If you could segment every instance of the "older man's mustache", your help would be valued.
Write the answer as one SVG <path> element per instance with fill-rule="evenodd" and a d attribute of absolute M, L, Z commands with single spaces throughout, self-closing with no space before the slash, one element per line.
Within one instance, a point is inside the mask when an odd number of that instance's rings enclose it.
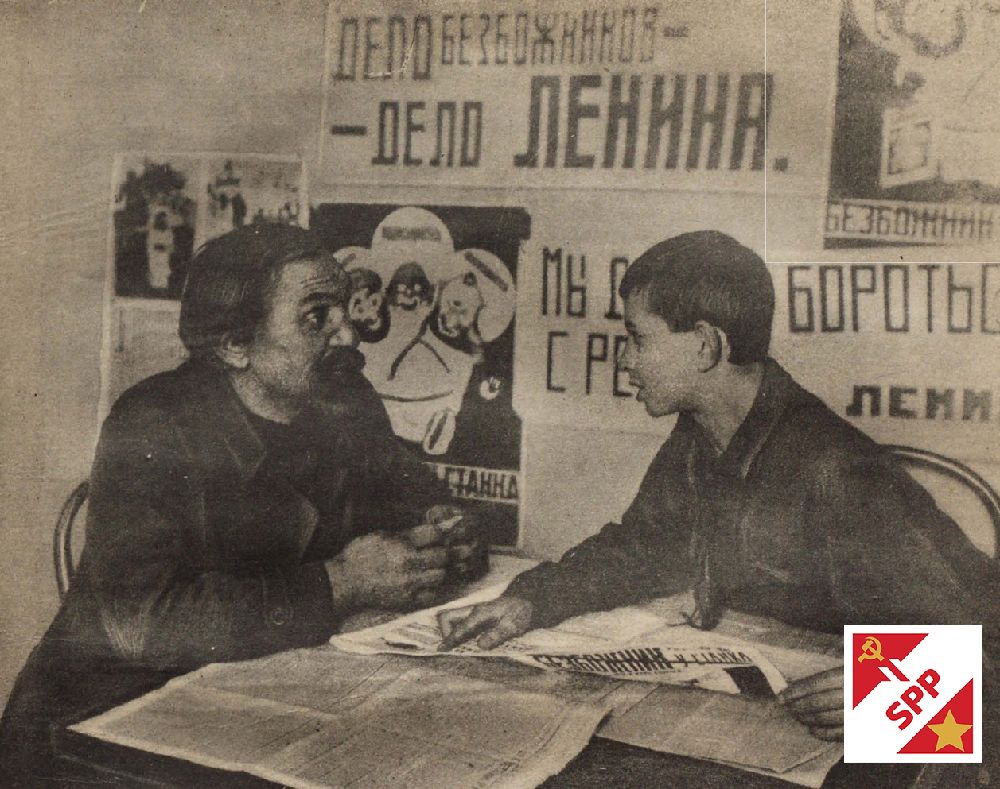
<path fill-rule="evenodd" d="M 346 347 L 334 347 L 316 363 L 313 369 L 310 396 L 315 399 L 325 400 L 336 396 L 338 391 L 354 385 L 358 378 L 363 378 L 362 372 L 365 362 L 364 354 L 354 348 Z"/>
<path fill-rule="evenodd" d="M 355 348 L 339 347 L 330 350 L 317 365 L 313 378 L 310 401 L 295 421 L 306 434 L 315 433 L 316 420 L 347 420 L 355 429 L 371 431 L 371 435 L 392 436 L 392 430 L 390 420 L 378 394 L 362 372 L 365 362 L 364 354 Z"/>
<path fill-rule="evenodd" d="M 368 383 L 362 372 L 365 362 L 364 354 L 353 347 L 332 347 L 314 366 L 310 386 L 309 399 L 315 402 L 325 402 L 338 399 L 346 392 Z"/>
<path fill-rule="evenodd" d="M 364 368 L 366 361 L 364 354 L 356 348 L 345 346 L 337 346 L 330 349 L 317 364 L 317 371 L 320 375 L 329 374 L 358 373 Z"/>

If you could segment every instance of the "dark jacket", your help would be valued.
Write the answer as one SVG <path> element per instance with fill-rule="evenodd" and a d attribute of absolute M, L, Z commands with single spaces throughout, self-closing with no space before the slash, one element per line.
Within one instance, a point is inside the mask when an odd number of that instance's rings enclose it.
<path fill-rule="evenodd" d="M 448 500 L 446 487 L 394 439 L 382 405 L 359 373 L 345 384 L 343 401 L 311 409 L 291 426 L 293 457 L 273 458 L 224 374 L 210 366 L 192 362 L 139 383 L 117 401 L 104 424 L 92 471 L 85 546 L 77 572 L 55 621 L 29 659 L 12 692 L 0 730 L 0 761 L 8 771 L 26 759 L 34 772 L 48 756 L 45 745 L 52 722 L 73 719 L 110 706 L 157 685 L 172 676 L 209 662 L 244 659 L 280 650 L 324 643 L 348 611 L 333 598 L 324 563 L 356 536 L 376 530 L 396 530 L 416 525 L 428 507 Z M 308 496 L 288 480 L 304 481 Z"/>
<path fill-rule="evenodd" d="M 996 773 L 1000 743 L 1000 701 L 995 664 L 1000 643 L 995 612 L 1000 596 L 1000 581 L 994 561 L 977 550 L 923 488 L 889 454 L 795 382 L 777 363 L 769 360 L 755 403 L 723 454 L 717 456 L 704 432 L 692 418 L 683 415 L 658 453 L 620 524 L 610 524 L 566 553 L 560 561 L 544 563 L 516 578 L 504 594 L 526 598 L 533 603 L 533 626 L 548 626 L 586 611 L 603 610 L 703 587 L 709 572 L 710 611 L 702 611 L 704 626 L 711 627 L 725 608 L 765 616 L 798 626 L 842 635 L 844 624 L 983 624 L 984 750 Z"/>
<path fill-rule="evenodd" d="M 984 599 L 984 583 L 995 588 L 997 576 L 993 561 L 974 548 L 954 522 L 938 509 L 930 495 L 883 449 L 794 382 L 780 366 L 771 361 L 751 410 L 722 456 L 716 456 L 706 435 L 693 419 L 683 414 L 651 465 L 621 524 L 611 524 L 570 551 L 557 563 L 545 563 L 515 579 L 508 591 L 535 602 L 535 625 L 548 625 L 584 611 L 600 610 L 690 589 L 701 580 L 706 554 L 711 564 L 717 606 L 776 618 L 791 624 L 838 633 L 846 623 L 989 623 L 993 600 Z"/>

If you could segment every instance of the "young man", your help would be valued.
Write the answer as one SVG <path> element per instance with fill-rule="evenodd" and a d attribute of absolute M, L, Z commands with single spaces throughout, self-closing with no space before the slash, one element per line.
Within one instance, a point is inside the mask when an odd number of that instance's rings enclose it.
<path fill-rule="evenodd" d="M 51 728 L 110 707 L 204 663 L 249 658 L 280 650 L 324 643 L 351 614 L 368 609 L 407 609 L 436 600 L 446 579 L 485 570 L 485 552 L 462 523 L 447 529 L 436 524 L 462 513 L 448 504 L 448 490 L 394 438 L 380 401 L 359 371 L 363 363 L 346 313 L 350 279 L 310 232 L 297 228 L 259 224 L 238 229 L 208 243 L 191 263 L 181 305 L 179 333 L 191 356 L 181 367 L 140 382 L 117 401 L 104 424 L 91 478 L 85 548 L 68 594 L 51 628 L 32 654 L 13 691 L 0 728 L 0 786 L 34 785 L 63 777 L 51 751 Z"/>
<path fill-rule="evenodd" d="M 679 414 L 676 427 L 655 458 L 621 524 L 611 524 L 561 557 L 518 576 L 497 601 L 444 613 L 440 619 L 446 649 L 477 635 L 480 647 L 489 648 L 532 628 L 552 625 L 571 616 L 693 589 L 692 623 L 711 629 L 727 608 L 772 617 L 790 624 L 840 634 L 844 624 L 983 624 L 988 700 L 991 689 L 996 573 L 989 559 L 976 550 L 919 485 L 871 440 L 803 389 L 768 354 L 775 295 L 769 273 L 758 255 L 720 232 L 682 234 L 651 247 L 631 265 L 621 285 L 628 341 L 619 362 L 651 417 Z M 793 684 L 783 695 L 790 711 L 820 737 L 837 741 L 843 734 L 842 670 L 838 669 Z"/>

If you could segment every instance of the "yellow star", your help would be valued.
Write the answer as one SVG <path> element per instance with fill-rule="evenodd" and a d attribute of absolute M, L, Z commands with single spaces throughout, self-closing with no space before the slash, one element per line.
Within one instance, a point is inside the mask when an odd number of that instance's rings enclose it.
<path fill-rule="evenodd" d="M 962 737 L 973 726 L 964 724 L 957 723 L 951 710 L 948 710 L 944 722 L 937 724 L 929 724 L 928 728 L 937 735 L 938 739 L 934 751 L 938 751 L 947 745 L 951 745 L 964 752 L 965 749 Z"/>

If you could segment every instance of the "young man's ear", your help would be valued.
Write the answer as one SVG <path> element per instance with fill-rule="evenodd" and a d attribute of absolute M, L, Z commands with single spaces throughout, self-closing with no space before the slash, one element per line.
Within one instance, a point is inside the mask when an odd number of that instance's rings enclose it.
<path fill-rule="evenodd" d="M 697 321 L 694 328 L 695 333 L 699 342 L 698 357 L 700 371 L 706 372 L 716 367 L 720 362 L 728 360 L 730 350 L 727 336 L 722 330 L 704 321 Z"/>
<path fill-rule="evenodd" d="M 230 332 L 222 340 L 215 349 L 215 354 L 228 369 L 245 370 L 249 365 L 249 343 L 239 340 Z"/>

